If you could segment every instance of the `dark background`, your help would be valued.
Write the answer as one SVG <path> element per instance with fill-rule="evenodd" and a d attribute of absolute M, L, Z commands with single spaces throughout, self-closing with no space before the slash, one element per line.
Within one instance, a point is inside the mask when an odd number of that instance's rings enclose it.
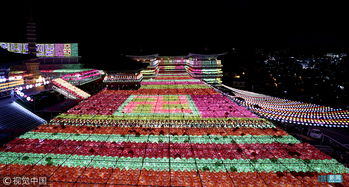
<path fill-rule="evenodd" d="M 301 59 L 305 57 L 319 57 L 328 52 L 341 53 L 349 53 L 349 30 L 347 26 L 348 9 L 344 2 L 336 0 L 326 1 L 302 0 L 229 0 L 215 1 L 179 0 L 155 1 L 151 0 L 103 1 L 82 1 L 62 0 L 58 1 L 28 0 L 26 1 L 12 1 L 0 3 L 0 41 L 15 42 L 25 42 L 25 25 L 31 14 L 37 24 L 38 42 L 56 43 L 71 42 L 79 42 L 79 53 L 82 57 L 82 62 L 88 67 L 100 69 L 137 69 L 144 65 L 139 63 L 135 64 L 120 56 L 120 54 L 147 54 L 160 53 L 160 55 L 186 55 L 190 52 L 199 53 L 213 53 L 230 52 L 223 57 L 224 82 L 229 86 L 235 74 L 241 75 L 245 71 L 246 89 L 271 95 L 291 98 L 313 103 L 343 107 L 347 107 L 349 95 L 348 66 L 348 57 L 341 64 L 333 65 L 324 64 L 316 73 L 303 72 L 295 67 L 300 66 L 290 62 L 274 67 L 275 72 L 268 69 L 263 62 L 269 54 L 286 58 L 293 56 Z M 270 87 L 274 84 L 269 74 L 285 76 L 277 78 L 281 86 L 277 88 Z M 308 82 L 294 80 L 294 73 L 310 78 Z M 263 56 L 256 54 L 256 49 L 265 48 Z M 331 81 L 322 80 L 325 75 L 331 78 Z M 339 90 L 338 85 L 344 86 L 346 90 Z M 315 82 L 319 85 L 314 89 Z M 284 94 L 285 89 L 289 94 Z"/>
<path fill-rule="evenodd" d="M 115 1 L 73 1 L 69 0 L 51 1 L 35 0 L 37 1 L 19 1 L 1 3 L 1 25 L 0 41 L 18 42 L 25 41 L 25 24 L 30 16 L 30 2 L 34 19 L 38 25 L 38 42 L 78 42 L 80 46 L 80 54 L 86 61 L 93 61 L 101 58 L 107 60 L 109 56 L 121 53 L 148 53 L 159 52 L 165 54 L 179 54 L 194 51 L 206 50 L 211 51 L 224 51 L 234 48 L 259 48 L 270 47 L 277 48 L 290 47 L 297 48 L 301 47 L 308 48 L 347 48 L 349 44 L 348 30 L 346 26 L 346 11 L 344 3 L 337 1 L 312 1 L 288 0 L 278 1 L 274 0 L 268 1 L 239 0 L 221 1 L 186 1 L 180 0 L 158 1 L 139 1 L 131 0 L 123 2 Z"/>

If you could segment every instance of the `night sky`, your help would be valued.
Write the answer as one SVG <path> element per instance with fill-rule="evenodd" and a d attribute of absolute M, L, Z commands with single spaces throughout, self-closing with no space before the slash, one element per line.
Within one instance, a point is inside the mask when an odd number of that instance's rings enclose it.
<path fill-rule="evenodd" d="M 194 50 L 205 48 L 219 50 L 224 50 L 234 47 L 296 47 L 300 46 L 315 47 L 349 47 L 349 41 L 345 7 L 343 3 L 332 1 L 323 2 L 315 1 L 286 0 L 256 1 L 249 0 L 227 1 L 186 1 L 182 0 L 156 1 L 137 1 L 131 0 L 121 3 L 117 1 L 85 1 L 81 3 L 69 0 L 50 1 L 35 0 L 33 4 L 33 12 L 34 18 L 38 25 L 38 41 L 43 42 L 79 42 L 82 56 L 102 56 L 113 53 L 135 53 L 141 51 L 145 52 Z M 25 24 L 29 14 L 29 1 L 13 1 L 1 4 L 1 26 L 0 41 L 6 41 L 19 42 L 24 40 Z"/>

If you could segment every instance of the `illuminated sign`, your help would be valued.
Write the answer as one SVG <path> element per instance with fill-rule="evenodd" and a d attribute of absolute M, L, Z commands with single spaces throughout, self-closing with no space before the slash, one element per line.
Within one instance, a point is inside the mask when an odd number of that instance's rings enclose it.
<path fill-rule="evenodd" d="M 62 44 L 55 44 L 55 56 L 64 56 L 63 49 L 64 49 L 64 45 Z"/>
<path fill-rule="evenodd" d="M 36 44 L 36 52 L 38 53 L 36 53 L 38 57 L 41 57 L 45 55 L 45 45 L 43 44 Z"/>
<path fill-rule="evenodd" d="M 76 43 L 72 43 L 71 46 L 71 56 L 78 56 L 78 44 Z"/>
<path fill-rule="evenodd" d="M 36 43 L 37 56 L 40 57 L 63 57 L 78 56 L 78 44 L 76 43 L 54 44 L 50 43 L 52 44 L 47 43 L 45 44 L 41 43 L 37 44 Z M 0 42 L 0 47 L 4 49 L 6 49 L 11 52 L 24 54 L 28 54 L 28 43 L 10 43 Z"/>
<path fill-rule="evenodd" d="M 0 43 L 0 47 L 4 49 L 7 49 L 8 47 L 8 43 Z"/>
<path fill-rule="evenodd" d="M 63 53 L 64 51 L 64 56 L 71 56 L 71 44 L 64 44 L 64 50 Z"/>
<path fill-rule="evenodd" d="M 54 52 L 55 48 L 54 49 L 54 44 L 45 44 L 45 56 L 51 57 L 54 56 Z"/>

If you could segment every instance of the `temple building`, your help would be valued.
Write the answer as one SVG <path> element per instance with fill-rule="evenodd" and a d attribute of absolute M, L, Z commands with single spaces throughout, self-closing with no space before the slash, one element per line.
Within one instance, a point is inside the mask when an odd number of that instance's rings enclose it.
<path fill-rule="evenodd" d="M 142 75 L 143 73 L 143 78 L 145 79 L 149 79 L 154 78 L 158 75 L 159 71 L 159 69 L 158 64 L 159 66 L 158 54 L 154 54 L 152 55 L 139 56 L 131 55 L 127 55 L 127 57 L 128 57 L 139 62 L 139 61 L 143 63 L 147 63 L 149 64 L 145 69 L 141 70 Z"/>
<path fill-rule="evenodd" d="M 225 53 L 213 54 L 199 54 L 189 53 L 188 55 L 174 56 L 159 56 L 158 54 L 152 55 L 137 56 L 135 55 L 129 55 L 127 56 L 133 59 L 145 63 L 150 63 L 145 69 L 141 71 L 143 73 L 144 79 L 154 78 L 160 73 L 183 73 L 187 72 L 191 77 L 202 80 L 210 84 L 221 84 L 222 82 L 223 71 L 222 70 L 223 65 L 217 57 L 225 55 Z"/>
<path fill-rule="evenodd" d="M 188 62 L 186 68 L 188 73 L 194 78 L 200 79 L 210 84 L 221 84 L 223 75 L 221 60 L 216 59 L 219 58 L 217 57 L 224 55 L 224 53 L 220 54 L 196 54 L 190 53 L 188 56 Z"/>

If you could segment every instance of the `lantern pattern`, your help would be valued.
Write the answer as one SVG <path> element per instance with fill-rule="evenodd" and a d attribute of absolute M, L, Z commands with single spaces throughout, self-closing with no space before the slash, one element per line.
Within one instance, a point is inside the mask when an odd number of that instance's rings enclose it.
<path fill-rule="evenodd" d="M 70 185 L 74 184 L 89 185 L 118 185 L 197 186 L 308 186 L 331 185 L 318 180 L 319 175 L 339 174 L 343 176 L 343 185 L 348 187 L 349 171 L 344 165 L 307 143 L 303 143 L 268 121 L 260 118 L 243 107 L 238 105 L 206 84 L 183 73 L 160 74 L 155 80 L 144 80 L 139 90 L 105 90 L 93 96 L 47 123 L 20 136 L 0 148 L 0 176 L 37 176 L 46 177 L 49 185 Z"/>
<path fill-rule="evenodd" d="M 232 98 L 239 104 L 247 107 L 255 113 L 262 117 L 273 120 L 281 122 L 302 125 L 306 125 L 326 127 L 348 127 L 349 123 L 349 111 L 347 110 L 337 109 L 329 107 L 314 104 L 295 101 L 274 97 L 262 94 L 255 93 L 232 88 L 225 86 L 233 91 L 236 96 Z"/>

